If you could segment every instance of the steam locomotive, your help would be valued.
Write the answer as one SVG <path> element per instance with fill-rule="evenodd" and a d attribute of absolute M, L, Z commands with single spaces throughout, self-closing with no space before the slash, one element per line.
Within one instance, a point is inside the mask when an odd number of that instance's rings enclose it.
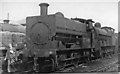
<path fill-rule="evenodd" d="M 21 64 L 18 64 L 22 67 L 22 71 L 28 71 L 45 72 L 49 72 L 62 69 L 68 66 L 73 65 L 75 66 L 81 63 L 93 60 L 94 59 L 105 57 L 105 56 L 114 54 L 115 52 L 115 36 L 114 29 L 110 27 L 101 27 L 101 24 L 98 22 L 95 23 L 92 19 L 87 19 L 73 18 L 69 19 L 65 17 L 64 16 L 61 12 L 58 12 L 54 14 L 48 15 L 47 12 L 47 7 L 50 5 L 46 3 L 42 3 L 39 5 L 41 8 L 41 16 L 35 16 L 27 17 L 26 20 L 26 38 L 27 48 L 28 49 L 24 50 L 24 56 Z M 94 23 L 94 27 L 93 25 Z"/>
<path fill-rule="evenodd" d="M 96 23 L 90 19 L 86 20 L 86 19 L 75 18 L 69 19 L 65 17 L 64 16 L 61 12 L 57 12 L 56 14 L 48 15 L 47 12 L 47 7 L 50 5 L 46 3 L 42 3 L 41 5 L 40 3 L 41 11 L 41 16 L 37 16 L 27 17 L 26 20 L 26 27 L 27 25 L 26 32 L 27 44 L 28 54 L 25 56 L 34 56 L 34 70 L 36 71 L 45 72 L 49 70 L 53 71 L 52 70 L 64 68 L 65 66 L 74 65 L 78 65 L 78 63 L 92 60 L 93 58 L 97 58 L 104 57 L 107 55 L 109 55 L 114 54 L 115 46 L 115 40 L 114 29 L 110 27 L 101 27 L 101 24 L 97 22 Z M 94 25 L 93 27 L 93 23 L 95 23 Z"/>

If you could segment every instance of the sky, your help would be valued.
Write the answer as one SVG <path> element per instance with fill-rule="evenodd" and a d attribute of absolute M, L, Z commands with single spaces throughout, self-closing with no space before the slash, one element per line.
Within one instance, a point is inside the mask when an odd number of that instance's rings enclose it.
<path fill-rule="evenodd" d="M 48 14 L 55 14 L 57 12 L 61 12 L 63 13 L 65 17 L 69 18 L 73 18 L 77 17 L 78 18 L 89 19 L 93 19 L 93 21 L 98 22 L 100 22 L 102 26 L 109 26 L 115 29 L 115 32 L 118 32 L 118 1 L 116 0 L 88 0 L 90 1 L 86 0 L 55 0 L 57 1 L 53 0 L 17 0 L 19 1 L 15 0 L 0 0 L 0 21 L 6 19 L 7 17 L 8 12 L 9 14 L 9 19 L 14 22 L 18 22 L 24 19 L 28 16 L 40 16 L 40 7 L 38 5 L 43 2 L 46 2 L 50 4 L 50 6 L 48 8 Z"/>

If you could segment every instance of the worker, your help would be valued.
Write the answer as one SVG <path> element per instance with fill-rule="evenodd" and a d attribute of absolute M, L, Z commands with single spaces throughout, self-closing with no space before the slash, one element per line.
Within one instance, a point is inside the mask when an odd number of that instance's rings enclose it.
<path fill-rule="evenodd" d="M 14 59 L 15 55 L 15 48 L 13 48 L 11 44 L 9 44 L 9 48 L 7 50 L 6 55 L 4 60 L 7 60 L 8 64 L 7 67 L 7 71 L 10 72 L 14 72 L 15 70 L 15 69 L 14 65 L 10 65 L 15 62 L 15 57 Z"/>

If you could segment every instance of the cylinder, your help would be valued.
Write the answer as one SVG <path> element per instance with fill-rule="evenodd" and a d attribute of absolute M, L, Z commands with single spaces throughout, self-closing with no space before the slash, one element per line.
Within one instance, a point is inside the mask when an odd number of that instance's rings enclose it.
<path fill-rule="evenodd" d="M 40 13 L 41 16 L 43 16 L 47 15 L 48 11 L 48 8 L 49 4 L 47 3 L 42 3 L 40 4 L 39 4 L 41 12 Z"/>

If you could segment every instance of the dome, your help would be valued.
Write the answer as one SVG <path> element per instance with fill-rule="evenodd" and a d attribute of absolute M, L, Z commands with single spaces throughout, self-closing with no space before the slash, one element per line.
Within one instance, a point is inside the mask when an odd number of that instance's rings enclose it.
<path fill-rule="evenodd" d="M 96 24 L 95 22 L 95 27 L 100 28 L 101 28 L 101 25 L 98 21 Z"/>
<path fill-rule="evenodd" d="M 58 11 L 55 15 L 60 17 L 64 17 L 63 13 L 59 12 Z"/>

